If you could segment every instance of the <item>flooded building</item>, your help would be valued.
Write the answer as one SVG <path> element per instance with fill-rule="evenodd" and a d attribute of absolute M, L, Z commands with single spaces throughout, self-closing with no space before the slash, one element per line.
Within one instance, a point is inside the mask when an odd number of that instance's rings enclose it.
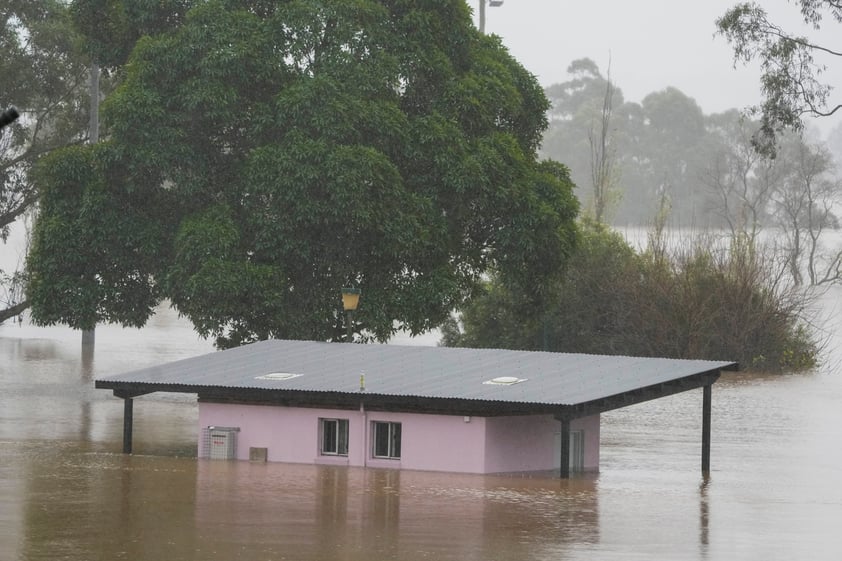
<path fill-rule="evenodd" d="M 603 412 L 689 390 L 703 389 L 702 470 L 709 470 L 711 388 L 722 370 L 737 368 L 734 362 L 608 356 L 524 351 L 269 340 L 97 380 L 96 388 L 110 389 L 124 401 L 124 452 L 131 452 L 133 397 L 159 391 L 195 393 L 199 401 L 199 456 L 208 458 L 288 462 L 486 474 L 493 473 L 557 471 L 563 478 L 576 471 L 594 471 L 599 469 L 599 415 Z"/>

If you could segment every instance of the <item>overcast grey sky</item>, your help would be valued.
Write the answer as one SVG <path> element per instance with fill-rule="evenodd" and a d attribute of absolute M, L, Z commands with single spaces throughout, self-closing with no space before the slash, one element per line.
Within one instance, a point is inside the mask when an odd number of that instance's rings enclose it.
<path fill-rule="evenodd" d="M 737 0 L 505 0 L 501 7 L 486 7 L 486 32 L 499 35 L 512 54 L 546 86 L 567 80 L 566 69 L 572 60 L 587 57 L 593 59 L 605 74 L 610 56 L 612 77 L 628 101 L 639 102 L 649 93 L 673 86 L 696 100 L 706 114 L 757 103 L 760 97 L 758 68 L 733 67 L 731 48 L 722 36 L 715 35 L 715 21 Z M 775 20 L 789 28 L 809 32 L 801 21 L 797 6 L 785 0 L 759 0 Z M 819 36 L 829 46 L 842 50 L 842 26 L 829 21 Z M 842 61 L 836 59 L 835 66 L 825 75 L 837 85 L 837 104 L 842 100 Z M 842 115 L 836 115 L 820 124 L 824 132 L 842 121 Z M 468 0 L 476 19 L 480 0 Z"/>

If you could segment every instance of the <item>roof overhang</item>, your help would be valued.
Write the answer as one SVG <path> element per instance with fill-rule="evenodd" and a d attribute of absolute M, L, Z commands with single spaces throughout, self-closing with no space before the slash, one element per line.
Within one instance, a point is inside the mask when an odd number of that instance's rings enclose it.
<path fill-rule="evenodd" d="M 370 393 L 363 391 L 355 392 L 307 391 L 300 390 L 209 386 L 172 383 L 143 383 L 103 379 L 95 382 L 96 389 L 112 389 L 116 397 L 131 398 L 157 392 L 182 393 L 196 394 L 200 401 L 207 402 L 345 409 L 358 409 L 361 405 L 370 410 L 411 412 L 454 415 L 499 416 L 550 414 L 560 419 L 572 419 L 593 415 L 703 387 L 715 383 L 720 376 L 721 368 L 707 371 L 581 403 L 559 404 L 516 402 L 489 400 Z M 727 369 L 735 370 L 738 365 L 734 364 Z"/>

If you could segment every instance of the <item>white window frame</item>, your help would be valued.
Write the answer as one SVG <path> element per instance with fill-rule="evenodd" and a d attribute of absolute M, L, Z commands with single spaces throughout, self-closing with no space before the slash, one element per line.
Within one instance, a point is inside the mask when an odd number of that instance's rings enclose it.
<path fill-rule="evenodd" d="M 319 447 L 320 455 L 327 456 L 348 456 L 349 441 L 349 420 L 338 418 L 319 418 Z M 328 426 L 331 426 L 335 432 L 335 441 L 332 449 L 325 449 L 329 443 L 326 437 Z"/>
<path fill-rule="evenodd" d="M 373 458 L 398 460 L 401 458 L 402 436 L 402 427 L 400 422 L 378 421 L 372 421 L 371 425 L 372 443 L 371 453 Z M 386 431 L 386 446 L 385 455 L 377 453 L 384 450 L 378 450 L 378 437 L 383 429 Z"/>

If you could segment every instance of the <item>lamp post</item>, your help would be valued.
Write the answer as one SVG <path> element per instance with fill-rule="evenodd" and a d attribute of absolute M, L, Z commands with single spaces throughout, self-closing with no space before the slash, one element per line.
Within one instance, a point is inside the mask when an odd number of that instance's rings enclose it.
<path fill-rule="evenodd" d="M 341 293 L 342 297 L 343 306 L 346 316 L 347 342 L 353 342 L 353 338 L 352 319 L 353 313 L 357 308 L 359 301 L 361 290 L 357 288 L 343 288 Z"/>
<path fill-rule="evenodd" d="M 503 0 L 479 0 L 479 31 L 484 34 L 485 32 L 485 6 L 487 1 L 490 7 L 498 7 L 503 4 Z"/>

